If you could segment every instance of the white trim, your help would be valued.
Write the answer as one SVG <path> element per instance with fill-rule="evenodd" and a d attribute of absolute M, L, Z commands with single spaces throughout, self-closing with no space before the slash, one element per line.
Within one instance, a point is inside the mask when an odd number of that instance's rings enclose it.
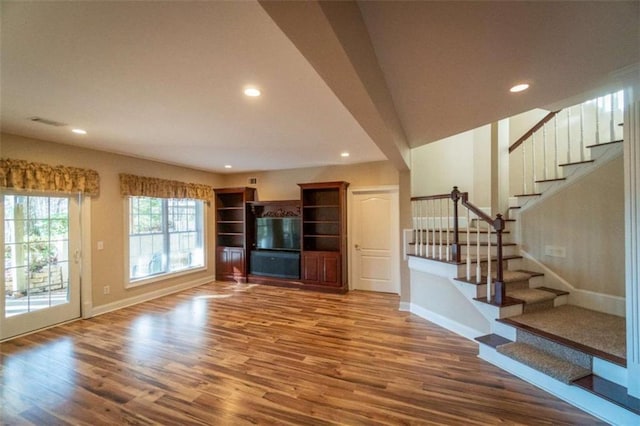
<path fill-rule="evenodd" d="M 352 238 L 353 221 L 354 219 L 353 214 L 354 196 L 358 194 L 391 194 L 392 202 L 391 208 L 393 212 L 390 221 L 392 236 L 396 236 L 400 229 L 399 208 L 399 185 L 382 185 L 380 186 L 356 187 L 349 187 L 347 191 L 347 222 L 348 226 L 347 233 L 347 261 L 349 281 L 349 290 L 353 290 L 355 280 L 353 264 L 352 248 L 350 242 Z M 401 295 L 400 250 L 400 242 L 398 238 L 392 238 L 391 247 L 392 282 L 396 282 L 396 288 L 397 294 Z"/>
<path fill-rule="evenodd" d="M 200 266 L 172 272 L 164 273 L 151 276 L 146 278 L 135 280 L 131 280 L 125 283 L 124 289 L 129 289 L 163 281 L 169 279 L 204 271 L 208 270 L 206 266 Z"/>
<path fill-rule="evenodd" d="M 80 217 L 81 222 L 80 226 L 81 230 L 81 259 L 80 282 L 80 301 L 81 317 L 86 319 L 90 317 L 93 303 L 92 298 L 92 250 L 91 227 L 91 197 L 83 197 L 80 209 L 81 210 Z"/>
<path fill-rule="evenodd" d="M 479 358 L 486 361 L 571 404 L 611 424 L 627 425 L 640 424 L 640 417 L 634 413 L 576 386 L 567 385 L 544 374 L 499 353 L 494 349 L 480 343 L 479 348 Z"/>
<path fill-rule="evenodd" d="M 569 292 L 569 298 L 570 304 L 579 306 L 585 308 L 623 317 L 625 316 L 625 305 L 626 301 L 624 297 L 610 295 L 577 288 L 571 284 L 544 264 L 540 262 L 529 253 L 521 249 L 520 252 L 527 262 L 531 262 L 535 267 L 529 269 L 539 270 L 544 273 L 546 285 L 553 287 L 561 287 L 561 289 Z"/>
<path fill-rule="evenodd" d="M 625 387 L 628 387 L 628 376 L 626 368 L 612 363 L 603 359 L 593 356 L 592 359 L 592 370 L 593 374 L 618 384 Z"/>
<path fill-rule="evenodd" d="M 414 303 L 410 303 L 410 312 L 428 321 L 438 325 L 461 336 L 471 340 L 483 335 L 486 334 L 439 314 L 424 308 Z"/>
<path fill-rule="evenodd" d="M 634 87 L 625 91 L 624 148 L 624 163 L 625 221 L 625 282 L 627 329 L 627 366 L 628 378 L 637 378 L 628 382 L 628 394 L 640 399 L 640 380 L 636 380 L 640 376 L 640 233 L 640 168 L 640 87 Z M 636 81 L 636 85 L 640 86 L 640 82 Z"/>
<path fill-rule="evenodd" d="M 175 285 L 129 298 L 98 306 L 93 308 L 91 312 L 91 317 L 99 315 L 134 305 L 161 297 L 195 287 L 197 287 L 215 281 L 213 276 L 199 279 Z"/>
<path fill-rule="evenodd" d="M 412 311 L 411 310 L 411 303 L 409 302 L 405 302 L 401 301 L 399 304 L 399 311 L 408 312 Z"/>

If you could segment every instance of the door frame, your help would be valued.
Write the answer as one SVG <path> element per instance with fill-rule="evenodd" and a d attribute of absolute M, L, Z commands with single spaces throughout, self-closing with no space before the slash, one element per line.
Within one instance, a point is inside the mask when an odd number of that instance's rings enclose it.
<path fill-rule="evenodd" d="M 79 223 L 80 241 L 77 243 L 80 251 L 80 259 L 78 267 L 79 291 L 79 302 L 80 316 L 64 322 L 50 325 L 5 339 L 0 339 L 0 342 L 10 340 L 22 336 L 31 334 L 69 322 L 75 321 L 79 319 L 86 319 L 93 316 L 92 311 L 93 304 L 92 299 L 92 273 L 91 250 L 92 246 L 91 241 L 91 198 L 81 193 L 49 192 L 12 190 L 6 188 L 0 191 L 0 222 L 4 225 L 4 195 L 8 193 L 13 194 L 23 193 L 31 195 L 54 197 L 66 196 L 72 198 L 77 197 L 79 216 Z M 4 277 L 4 261 L 0 263 L 0 274 Z"/>
<path fill-rule="evenodd" d="M 349 274 L 349 291 L 354 290 L 354 284 L 356 279 L 353 265 L 353 261 L 355 254 L 355 249 L 351 242 L 353 239 L 354 220 L 355 222 L 354 209 L 355 195 L 365 195 L 388 194 L 392 195 L 392 200 L 391 231 L 396 238 L 392 238 L 392 245 L 391 249 L 392 253 L 392 278 L 397 284 L 398 293 L 400 296 L 401 290 L 400 257 L 400 230 L 399 207 L 399 185 L 383 185 L 379 186 L 355 187 L 348 187 L 347 198 L 347 214 L 348 218 L 347 241 L 348 264 Z"/>

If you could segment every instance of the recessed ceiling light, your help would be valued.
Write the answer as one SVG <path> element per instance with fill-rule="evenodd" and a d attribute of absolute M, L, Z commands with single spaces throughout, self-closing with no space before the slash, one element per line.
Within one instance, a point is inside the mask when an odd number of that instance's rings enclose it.
<path fill-rule="evenodd" d="M 244 89 L 244 93 L 245 95 L 251 97 L 257 97 L 261 95 L 261 93 L 259 89 L 252 87 Z"/>
<path fill-rule="evenodd" d="M 342 155 L 340 156 L 345 158 L 350 156 L 349 152 L 343 152 L 340 154 Z"/>
<path fill-rule="evenodd" d="M 225 165 L 224 168 L 229 169 L 233 168 L 232 167 L 232 165 Z"/>
<path fill-rule="evenodd" d="M 82 129 L 76 128 L 75 128 L 71 130 L 73 133 L 81 135 L 86 135 L 87 133 L 87 131 Z"/>
<path fill-rule="evenodd" d="M 518 84 L 510 88 L 510 92 L 514 93 L 521 92 L 528 89 L 531 86 L 527 83 L 520 83 L 522 84 Z"/>

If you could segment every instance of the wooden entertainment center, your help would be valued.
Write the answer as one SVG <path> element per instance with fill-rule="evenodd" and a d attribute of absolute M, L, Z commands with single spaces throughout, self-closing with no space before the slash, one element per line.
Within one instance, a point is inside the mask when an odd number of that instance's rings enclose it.
<path fill-rule="evenodd" d="M 249 282 L 334 292 L 344 292 L 348 291 L 346 231 L 346 191 L 349 183 L 341 182 L 307 183 L 300 184 L 300 199 L 281 201 L 256 201 L 256 189 L 247 187 L 215 189 L 216 227 L 216 279 L 224 281 Z"/>

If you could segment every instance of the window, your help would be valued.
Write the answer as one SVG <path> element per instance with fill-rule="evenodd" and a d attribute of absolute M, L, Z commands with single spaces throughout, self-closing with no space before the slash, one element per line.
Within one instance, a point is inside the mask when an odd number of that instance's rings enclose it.
<path fill-rule="evenodd" d="M 136 281 L 167 274 L 197 268 L 204 267 L 204 238 L 203 201 L 187 199 L 171 199 L 144 197 L 129 197 L 129 281 Z"/>

